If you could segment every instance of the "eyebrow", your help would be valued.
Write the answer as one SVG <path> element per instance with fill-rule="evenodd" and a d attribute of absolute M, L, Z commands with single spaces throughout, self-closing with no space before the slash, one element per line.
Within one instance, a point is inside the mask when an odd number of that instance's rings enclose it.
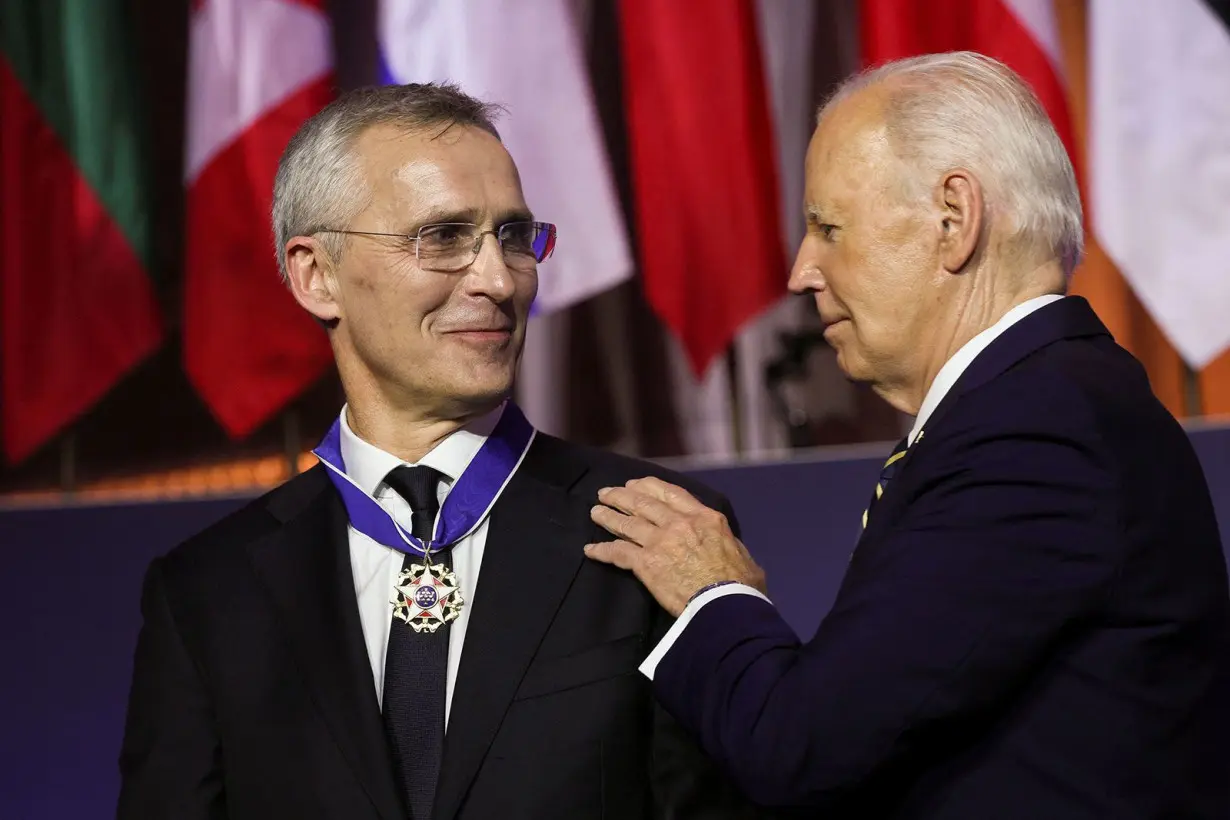
<path fill-rule="evenodd" d="M 805 209 L 805 214 L 807 221 L 813 224 L 820 224 L 824 222 L 824 216 L 820 207 L 816 205 L 808 205 Z"/>
<path fill-rule="evenodd" d="M 407 235 L 414 236 L 418 230 L 427 225 L 447 223 L 469 223 L 478 224 L 481 220 L 481 213 L 475 208 L 456 210 L 441 210 L 430 212 L 425 216 L 415 221 L 402 231 Z M 511 222 L 528 221 L 533 221 L 533 215 L 528 209 L 516 209 L 499 214 L 492 222 L 497 227 Z"/>

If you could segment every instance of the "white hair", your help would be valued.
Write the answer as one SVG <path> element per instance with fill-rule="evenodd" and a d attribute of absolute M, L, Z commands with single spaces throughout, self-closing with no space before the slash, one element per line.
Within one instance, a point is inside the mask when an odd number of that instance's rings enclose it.
<path fill-rule="evenodd" d="M 368 127 L 391 123 L 410 130 L 438 126 L 445 130 L 454 125 L 476 127 L 500 138 L 494 122 L 499 107 L 468 96 L 450 82 L 364 87 L 344 94 L 305 122 L 291 139 L 281 157 L 274 182 L 272 217 L 276 254 L 281 279 L 286 283 L 285 248 L 291 237 L 345 229 L 353 218 L 365 208 L 370 195 L 353 147 L 357 139 Z M 344 237 L 327 233 L 321 240 L 335 263 L 339 261 Z"/>
<path fill-rule="evenodd" d="M 1069 275 L 1082 258 L 1084 239 L 1082 207 L 1074 169 L 1060 137 L 1033 91 L 1016 73 L 995 59 L 966 51 L 926 55 L 890 62 L 855 76 L 841 85 L 819 112 L 820 119 L 838 102 L 861 89 L 883 83 L 887 93 L 886 130 L 899 156 L 917 170 L 920 182 L 959 166 L 970 170 L 981 183 L 988 209 L 1011 220 L 1011 238 L 1060 262 L 1065 275 Z"/>

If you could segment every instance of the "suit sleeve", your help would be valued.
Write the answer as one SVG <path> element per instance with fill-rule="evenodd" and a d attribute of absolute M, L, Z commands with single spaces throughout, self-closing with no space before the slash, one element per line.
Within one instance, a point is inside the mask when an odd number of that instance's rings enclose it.
<path fill-rule="evenodd" d="M 727 596 L 702 609 L 659 665 L 653 686 L 659 699 L 758 803 L 773 805 L 829 807 L 856 791 L 976 730 L 1021 687 L 1071 628 L 1095 609 L 1116 571 L 1119 536 L 1114 478 L 1089 419 L 1065 408 L 1040 409 L 1033 403 L 1028 416 L 1003 425 L 974 412 L 922 444 L 913 467 L 929 471 L 888 531 L 860 544 L 834 606 L 811 641 L 802 644 L 771 604 L 748 595 Z"/>
<path fill-rule="evenodd" d="M 209 696 L 195 664 L 185 647 L 168 602 L 160 561 L 155 561 L 147 572 L 142 598 L 143 625 L 138 637 L 124 738 L 120 756 L 121 789 L 117 814 L 118 820 L 200 820 L 226 817 L 219 740 Z"/>
<path fill-rule="evenodd" d="M 661 706 L 655 703 L 652 760 L 652 778 L 659 817 L 665 820 L 764 820 L 771 816 L 766 809 L 758 808 L 739 792 L 735 780 L 721 770 L 699 746 L 696 740 Z M 651 643 L 655 643 L 663 637 L 673 622 L 668 613 L 662 610 Z M 737 536 L 738 525 L 728 501 L 722 499 L 716 506 L 725 514 Z"/>

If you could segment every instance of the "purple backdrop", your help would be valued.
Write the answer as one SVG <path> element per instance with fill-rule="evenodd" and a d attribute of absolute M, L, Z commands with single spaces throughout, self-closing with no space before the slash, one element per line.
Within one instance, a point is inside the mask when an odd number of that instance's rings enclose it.
<path fill-rule="evenodd" d="M 139 623 L 139 586 L 149 560 L 244 502 L 246 498 L 156 504 L 0 510 L 0 545 L 3 569 L 0 614 L 3 631 L 0 703 L 4 704 L 0 777 L 0 818 L 112 817 L 118 786 L 116 758 L 124 715 L 132 650 Z M 831 605 L 857 534 L 860 514 L 887 446 L 859 451 L 861 456 L 690 470 L 733 500 L 748 544 L 768 573 L 771 595 L 801 636 L 810 635 Z M 1230 532 L 1230 428 L 1192 431 L 1218 508 L 1222 532 Z"/>

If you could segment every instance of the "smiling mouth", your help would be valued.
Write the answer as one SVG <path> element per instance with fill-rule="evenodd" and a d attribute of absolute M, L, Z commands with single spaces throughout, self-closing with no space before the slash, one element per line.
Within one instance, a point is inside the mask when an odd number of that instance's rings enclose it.
<path fill-rule="evenodd" d="M 450 331 L 447 335 L 459 338 L 466 341 L 485 342 L 504 341 L 511 337 L 512 333 L 511 327 L 504 329 L 475 329 Z"/>

